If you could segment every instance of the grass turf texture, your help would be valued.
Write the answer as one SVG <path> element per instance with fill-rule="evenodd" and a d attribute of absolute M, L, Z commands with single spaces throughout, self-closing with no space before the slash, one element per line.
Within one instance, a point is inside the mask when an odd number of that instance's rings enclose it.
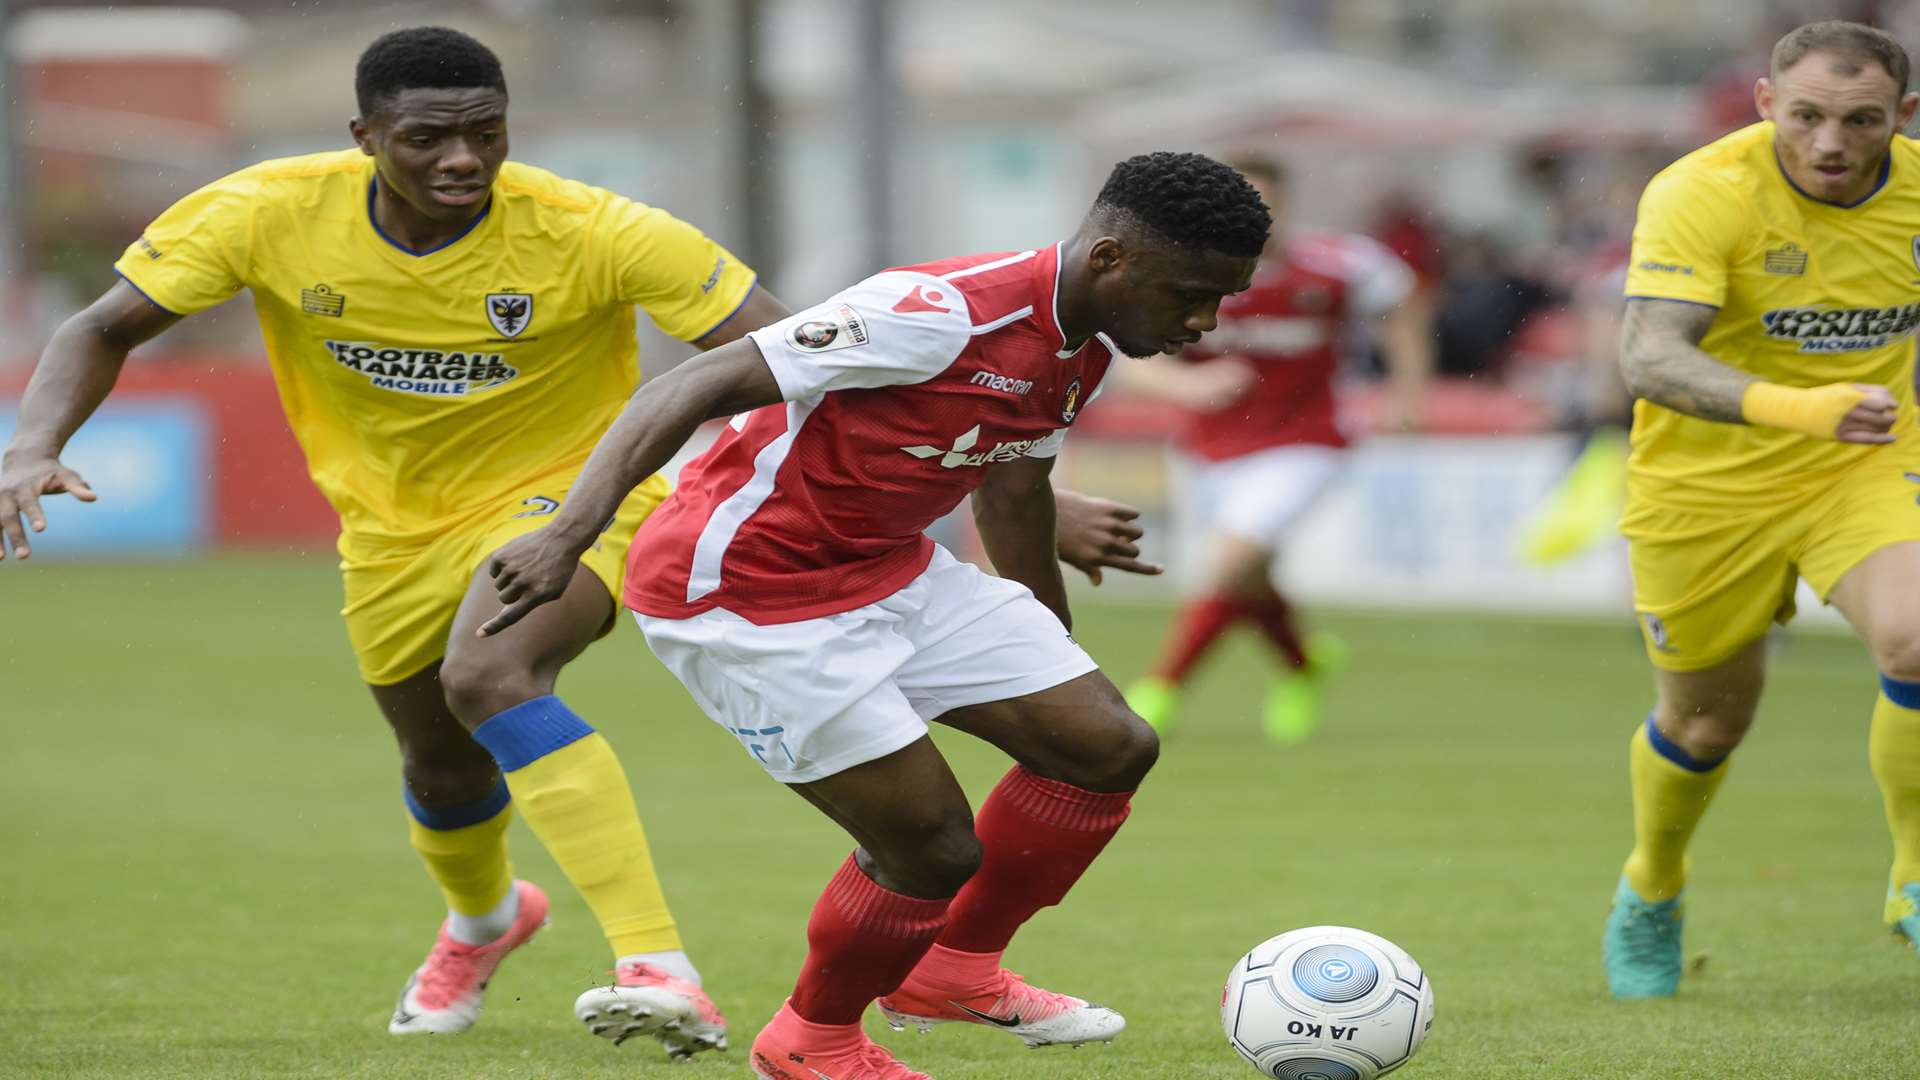
<path fill-rule="evenodd" d="M 1633 625 L 1345 614 L 1321 620 L 1353 644 L 1353 666 L 1329 696 L 1330 724 L 1310 746 L 1282 753 L 1256 737 L 1264 658 L 1243 638 L 1212 663 L 1128 826 L 1064 908 L 1042 914 L 1009 955 L 1037 983 L 1115 1005 L 1131 1024 L 1116 1046 L 1034 1053 L 990 1030 L 945 1028 L 926 1037 L 872 1030 L 938 1080 L 1127 1076 L 1230 1080 L 1256 1075 L 1223 1044 L 1214 1009 L 1225 970 L 1245 948 L 1283 929 L 1332 921 L 1375 930 L 1408 948 L 1436 980 L 1439 1021 L 1405 1077 L 1912 1077 L 1920 960 L 1893 945 L 1877 921 L 1888 851 L 1863 743 L 1875 685 L 1870 662 L 1851 640 L 1799 635 L 1778 656 L 1762 720 L 1697 840 L 1688 949 L 1711 957 L 1674 1002 L 1621 1005 L 1607 999 L 1598 960 L 1601 918 L 1629 839 L 1624 745 L 1651 694 Z M 734 1051 L 673 1070 L 650 1041 L 615 1049 L 581 1031 L 568 1007 L 610 965 L 589 913 L 522 825 L 513 827 L 517 869 L 553 894 L 555 926 L 502 967 L 480 1026 L 463 1036 L 392 1038 L 383 1030 L 393 998 L 430 943 L 441 909 L 406 842 L 395 752 L 346 651 L 333 569 L 321 560 L 235 558 L 123 567 L 37 562 L 0 568 L 0 837 L 0 1076 L 745 1077 L 745 1047 L 791 985 L 809 905 L 850 842 L 771 781 L 699 714 L 626 624 L 571 669 L 561 690 L 620 750 L 693 954 L 735 1028 Z M 1081 595 L 1079 636 L 1119 680 L 1143 668 L 1168 612 Z M 1005 767 L 998 755 L 959 736 L 940 737 L 977 800 Z"/>

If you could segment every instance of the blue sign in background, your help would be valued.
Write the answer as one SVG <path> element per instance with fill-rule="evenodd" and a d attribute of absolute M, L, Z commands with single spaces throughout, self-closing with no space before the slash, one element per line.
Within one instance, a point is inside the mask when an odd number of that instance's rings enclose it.
<path fill-rule="evenodd" d="M 190 398 L 161 397 L 106 404 L 80 429 L 62 456 L 62 461 L 87 480 L 99 499 L 90 505 L 63 494 L 42 498 L 48 529 L 30 537 L 33 558 L 107 553 L 153 555 L 180 554 L 201 547 L 211 536 L 210 422 L 202 407 Z M 0 447 L 10 442 L 16 420 L 17 399 L 0 401 Z"/>

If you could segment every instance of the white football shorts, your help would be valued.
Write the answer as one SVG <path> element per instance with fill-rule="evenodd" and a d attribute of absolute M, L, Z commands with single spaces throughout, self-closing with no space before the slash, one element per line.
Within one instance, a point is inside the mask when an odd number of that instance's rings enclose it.
<path fill-rule="evenodd" d="M 681 620 L 636 615 L 648 645 L 708 716 L 733 735 L 773 778 L 784 783 L 812 782 L 900 750 L 927 734 L 929 721 L 955 708 L 1034 694 L 1096 670 L 1097 666 L 1052 613 L 1024 585 L 988 574 L 937 547 L 926 571 L 887 598 L 846 613 L 763 627 L 721 608 Z"/>
<path fill-rule="evenodd" d="M 1185 457 L 1179 470 L 1187 482 L 1181 485 L 1191 504 L 1191 512 L 1210 530 L 1228 533 L 1270 550 L 1278 550 L 1291 530 L 1336 479 L 1343 465 L 1345 450 L 1313 443 L 1277 446 L 1219 462 Z"/>

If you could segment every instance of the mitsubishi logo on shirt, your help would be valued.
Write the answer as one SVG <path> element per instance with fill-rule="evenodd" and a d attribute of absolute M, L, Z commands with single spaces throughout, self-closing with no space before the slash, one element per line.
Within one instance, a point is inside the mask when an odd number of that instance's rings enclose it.
<path fill-rule="evenodd" d="M 1016 460 L 1027 455 L 1033 448 L 1045 441 L 1045 437 L 1004 442 L 979 452 L 971 452 L 979 441 L 980 425 L 975 426 L 955 439 L 950 449 L 944 450 L 932 446 L 920 445 L 900 448 L 905 452 L 919 459 L 939 457 L 942 468 L 977 467 Z"/>

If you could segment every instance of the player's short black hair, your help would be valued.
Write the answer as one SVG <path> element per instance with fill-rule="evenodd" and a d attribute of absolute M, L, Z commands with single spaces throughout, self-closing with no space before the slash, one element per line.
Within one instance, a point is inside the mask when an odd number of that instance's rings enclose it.
<path fill-rule="evenodd" d="M 1253 187 L 1234 169 L 1202 154 L 1161 151 L 1128 158 L 1114 166 L 1094 203 L 1092 215 L 1106 223 L 1136 225 L 1180 246 L 1241 257 L 1256 257 L 1264 250 L 1271 225 L 1271 213 Z"/>
<path fill-rule="evenodd" d="M 1275 188 L 1285 188 L 1289 173 L 1287 166 L 1278 158 L 1263 152 L 1247 150 L 1224 155 L 1223 162 L 1245 176 L 1263 179 Z"/>
<path fill-rule="evenodd" d="M 1908 52 L 1892 35 L 1871 26 L 1843 20 L 1828 20 L 1803 25 L 1789 32 L 1777 42 L 1771 55 L 1770 70 L 1775 77 L 1788 70 L 1812 52 L 1834 52 L 1859 60 L 1878 63 L 1892 78 L 1901 94 L 1905 94 L 1911 75 L 1911 62 Z"/>
<path fill-rule="evenodd" d="M 478 40 L 462 32 L 446 27 L 429 26 L 400 29 L 380 36 L 363 51 L 357 63 L 355 85 L 358 107 L 363 118 L 370 117 L 394 95 L 412 88 L 455 88 L 488 87 L 507 93 L 503 70 L 496 55 Z"/>

